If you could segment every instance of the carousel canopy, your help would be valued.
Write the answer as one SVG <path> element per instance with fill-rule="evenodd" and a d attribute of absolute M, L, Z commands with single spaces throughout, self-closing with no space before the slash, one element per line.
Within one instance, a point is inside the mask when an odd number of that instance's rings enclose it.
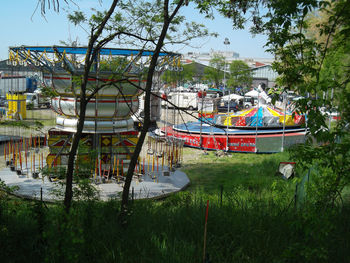
<path fill-rule="evenodd" d="M 302 125 L 305 121 L 305 116 L 294 113 L 294 116 L 290 113 L 285 114 L 279 110 L 269 106 L 264 105 L 264 106 L 257 107 L 246 110 L 232 114 L 228 115 L 223 115 L 218 119 L 220 123 L 217 124 L 233 126 L 242 127 L 256 126 L 261 127 L 281 127 L 284 123 L 286 127 L 287 126 L 298 126 Z"/>
<path fill-rule="evenodd" d="M 57 53 L 76 54 L 85 55 L 87 51 L 87 47 L 78 47 L 56 46 L 20 46 L 18 47 L 10 47 L 10 50 L 16 52 L 18 51 L 35 52 Z M 101 48 L 99 53 L 102 55 L 109 55 L 116 56 L 114 55 L 125 56 L 137 55 L 142 53 L 142 56 L 148 56 L 153 55 L 154 52 L 149 50 L 128 49 L 114 48 Z M 180 54 L 169 52 L 160 52 L 158 56 L 179 56 Z"/>

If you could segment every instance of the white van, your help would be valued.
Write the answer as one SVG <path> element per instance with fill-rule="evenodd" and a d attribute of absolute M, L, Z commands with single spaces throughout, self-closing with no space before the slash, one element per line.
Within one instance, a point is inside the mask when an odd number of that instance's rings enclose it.
<path fill-rule="evenodd" d="M 189 92 L 170 92 L 167 96 L 168 101 L 172 103 L 172 104 L 171 104 L 164 100 L 162 102 L 162 106 L 164 106 L 168 105 L 169 108 L 173 107 L 173 103 L 176 106 L 180 108 L 191 110 L 197 109 L 198 107 L 198 102 L 197 93 Z"/>
<path fill-rule="evenodd" d="M 33 107 L 34 108 L 39 108 L 43 107 L 50 108 L 50 99 L 47 97 L 42 96 L 40 89 L 33 92 L 35 93 L 24 93 L 25 96 L 26 94 L 26 102 L 27 108 Z"/>

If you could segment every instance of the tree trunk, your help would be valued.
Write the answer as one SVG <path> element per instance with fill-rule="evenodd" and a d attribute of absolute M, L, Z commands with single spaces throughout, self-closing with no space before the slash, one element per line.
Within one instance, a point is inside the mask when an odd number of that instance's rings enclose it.
<path fill-rule="evenodd" d="M 68 214 L 70 209 L 73 196 L 73 192 L 72 188 L 74 168 L 74 162 L 79 143 L 80 137 L 81 137 L 84 125 L 86 108 L 87 104 L 86 92 L 86 88 L 88 80 L 90 70 L 94 60 L 99 53 L 96 47 L 94 51 L 94 46 L 98 39 L 100 37 L 107 22 L 113 13 L 119 0 L 114 0 L 110 8 L 97 28 L 94 34 L 91 34 L 89 41 L 88 46 L 86 53 L 86 58 L 85 62 L 83 79 L 81 84 L 80 99 L 80 110 L 79 117 L 77 125 L 77 130 L 73 137 L 71 148 L 69 153 L 67 169 L 66 176 L 66 185 L 64 202 L 65 210 Z"/>
<path fill-rule="evenodd" d="M 84 90 L 84 95 L 81 91 L 80 100 L 80 113 L 77 125 L 77 130 L 73 137 L 68 159 L 68 162 L 66 176 L 66 185 L 64 202 L 65 210 L 68 214 L 70 209 L 73 195 L 72 185 L 73 181 L 74 167 L 74 162 L 78 147 L 80 138 L 81 138 L 82 133 L 84 125 L 85 117 L 86 106 L 87 104 L 85 98 L 85 88 L 82 88 L 82 91 Z M 86 87 L 86 83 L 84 83 L 81 85 Z"/>
<path fill-rule="evenodd" d="M 144 121 L 142 130 L 138 141 L 135 148 L 134 154 L 132 155 L 126 177 L 122 195 L 121 208 L 120 219 L 122 224 L 126 224 L 125 217 L 128 209 L 129 193 L 131 183 L 136 164 L 149 128 L 150 126 L 150 102 L 151 90 L 153 82 L 153 77 L 156 64 L 162 47 L 170 24 L 172 20 L 177 13 L 179 9 L 183 4 L 184 0 L 180 0 L 171 16 L 168 16 L 168 1 L 166 0 L 164 3 L 164 22 L 161 34 L 160 35 L 153 55 L 151 61 L 147 76 L 147 81 L 145 91 L 144 116 Z"/>

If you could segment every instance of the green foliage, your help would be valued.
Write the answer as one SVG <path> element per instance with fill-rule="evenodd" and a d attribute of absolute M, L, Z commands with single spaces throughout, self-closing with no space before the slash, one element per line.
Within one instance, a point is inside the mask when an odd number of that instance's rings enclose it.
<path fill-rule="evenodd" d="M 268 25 L 275 27 L 270 34 L 270 40 L 268 44 L 280 59 L 273 65 L 280 75 L 279 83 L 293 90 L 302 95 L 309 92 L 315 99 L 304 99 L 297 102 L 297 111 L 307 113 L 307 124 L 313 137 L 318 144 L 312 144 L 311 139 L 309 145 L 296 147 L 293 155 L 304 168 L 317 167 L 317 172 L 314 176 L 314 186 L 309 189 L 316 202 L 321 206 L 334 205 L 341 196 L 340 194 L 345 185 L 349 183 L 348 175 L 350 166 L 348 129 L 349 117 L 349 94 L 348 87 L 349 79 L 348 68 L 350 64 L 350 60 L 348 55 L 350 38 L 341 33 L 349 27 L 350 18 L 349 11 L 349 5 L 344 1 L 338 1 L 331 4 L 317 1 L 306 3 L 303 8 L 300 3 L 293 7 L 288 7 L 288 18 L 283 22 L 276 17 L 270 19 Z M 318 8 L 318 12 L 327 14 L 316 26 L 316 32 L 312 32 L 319 37 L 308 38 L 307 34 L 310 24 L 306 23 L 308 11 Z M 329 110 L 334 107 L 338 110 L 341 118 L 334 129 L 330 129 L 326 122 L 326 116 L 319 111 L 322 106 Z M 279 6 L 277 10 L 285 13 L 287 10 Z M 335 98 L 331 97 L 334 90 Z"/>
<path fill-rule="evenodd" d="M 236 60 L 231 62 L 230 67 L 230 73 L 228 77 L 227 86 L 229 87 L 233 87 L 233 88 L 241 86 L 250 86 L 252 83 L 253 78 L 252 77 L 252 73 L 248 65 L 244 62 L 239 60 Z"/>
<path fill-rule="evenodd" d="M 41 96 L 49 98 L 53 98 L 58 96 L 58 94 L 55 89 L 45 86 L 41 86 L 40 89 L 41 93 L 40 94 Z"/>
<path fill-rule="evenodd" d="M 217 88 L 222 81 L 224 76 L 225 58 L 221 55 L 215 54 L 209 63 L 209 67 L 206 67 L 204 71 L 205 75 L 205 79 L 209 80 L 215 83 L 215 84 Z"/>
<path fill-rule="evenodd" d="M 33 110 L 34 108 L 34 103 L 32 102 L 30 102 L 26 104 L 26 108 L 30 110 Z"/>
<path fill-rule="evenodd" d="M 0 179 L 0 200 L 3 200 L 7 198 L 9 193 L 10 194 L 11 194 L 17 190 L 18 190 L 19 187 L 17 186 L 9 186 L 5 184 L 5 182 Z"/>
<path fill-rule="evenodd" d="M 27 129 L 33 128 L 39 131 L 44 127 L 43 123 L 41 121 L 35 120 L 2 120 L 4 121 L 0 121 L 0 125 L 12 127 L 19 127 Z"/>
<path fill-rule="evenodd" d="M 100 71 L 103 72 L 112 72 L 115 74 L 119 73 L 119 74 L 123 73 L 123 71 L 130 62 L 124 57 L 111 57 L 113 58 L 102 59 L 100 62 Z"/>
<path fill-rule="evenodd" d="M 275 178 L 275 174 L 279 166 L 279 162 L 291 159 L 287 153 L 273 154 L 274 155 L 269 154 L 249 155 L 240 153 L 236 153 L 223 157 L 216 157 L 214 153 L 212 151 L 207 155 L 203 156 L 198 160 L 188 161 L 184 167 L 184 170 L 189 177 L 192 183 L 189 187 L 189 191 L 201 189 L 208 193 L 215 192 L 221 184 L 224 188 L 241 187 L 248 192 L 263 194 L 269 194 L 270 187 Z M 294 184 L 287 183 L 290 187 L 294 189 Z"/>
<path fill-rule="evenodd" d="M 74 11 L 73 14 L 68 14 L 68 18 L 74 25 L 78 25 L 81 24 L 81 23 L 86 21 L 86 19 L 85 14 L 81 11 Z"/>
<path fill-rule="evenodd" d="M 227 17 L 232 19 L 234 26 L 242 26 L 245 20 L 239 13 L 248 11 L 252 13 L 253 33 L 264 33 L 268 36 L 267 49 L 277 57 L 272 67 L 280 74 L 277 83 L 284 90 L 292 90 L 302 96 L 309 95 L 309 97 L 297 101 L 297 112 L 307 114 L 307 126 L 310 132 L 311 138 L 306 146 L 297 147 L 294 155 L 300 163 L 307 164 L 308 167 L 318 164 L 319 169 L 318 176 L 323 177 L 327 182 L 323 182 L 320 191 L 325 194 L 324 199 L 334 203 L 336 198 L 344 187 L 344 183 L 348 182 L 349 152 L 350 146 L 346 135 L 349 131 L 350 113 L 349 78 L 350 55 L 349 57 L 350 7 L 348 1 L 307 1 L 303 0 L 293 1 L 253 1 L 230 1 L 223 3 L 219 1 L 205 1 L 200 6 L 203 11 L 209 12 L 212 4 L 217 4 L 217 9 Z M 327 116 L 320 111 L 321 107 L 327 109 L 336 108 L 342 118 L 331 130 L 327 123 Z M 330 170 L 331 176 L 326 175 Z M 262 14 L 259 10 L 265 10 Z"/>
<path fill-rule="evenodd" d="M 300 170 L 305 171 L 311 170 L 314 171 L 312 177 L 312 182 L 309 195 L 312 196 L 311 202 L 322 207 L 334 206 L 338 202 L 339 202 L 343 199 L 341 194 L 343 190 L 349 183 L 350 178 L 347 176 L 350 170 L 350 162 L 349 164 L 350 156 L 349 148 L 350 139 L 348 134 L 345 132 L 341 138 L 341 144 L 338 135 L 336 132 L 332 133 L 334 137 L 333 143 L 329 143 L 320 146 L 306 145 L 300 145 L 291 149 L 291 155 L 293 159 L 297 161 Z"/>
<path fill-rule="evenodd" d="M 117 42 L 120 45 L 124 44 L 145 49 L 153 49 L 161 33 L 164 24 L 170 21 L 165 21 L 164 10 L 164 1 L 151 1 L 139 0 L 135 1 L 127 0 L 118 1 L 117 8 L 110 20 L 106 23 L 105 30 L 108 39 L 112 40 L 118 37 Z M 186 17 L 176 14 L 172 19 L 170 24 L 167 29 L 167 33 L 164 45 L 171 44 L 187 44 L 191 39 L 205 37 L 211 35 L 216 37 L 216 33 L 211 33 L 206 29 L 204 25 L 191 21 L 187 21 Z M 89 19 L 84 13 L 77 11 L 67 16 L 69 20 L 76 25 L 82 25 L 87 23 L 90 28 L 96 28 L 102 20 L 106 13 L 93 9 L 94 13 Z M 172 13 L 179 2 L 177 1 L 169 1 L 169 5 L 168 16 Z"/>
<path fill-rule="evenodd" d="M 94 184 L 92 184 L 90 179 L 76 177 L 76 185 L 73 189 L 73 194 L 75 202 L 76 201 L 87 201 L 98 200 L 99 196 L 99 192 L 97 188 L 96 188 Z"/>
<path fill-rule="evenodd" d="M 15 121 L 9 120 L 5 120 L 0 122 L 0 125 L 8 126 L 17 127 L 28 128 L 26 129 L 30 128 L 29 124 L 27 122 L 23 121 Z"/>
<path fill-rule="evenodd" d="M 350 243 L 347 237 L 350 209 L 346 207 L 340 210 L 328 209 L 321 213 L 310 206 L 307 213 L 297 213 L 282 200 L 242 199 L 242 189 L 236 187 L 232 189 L 224 189 L 222 202 L 218 194 L 209 195 L 202 192 L 180 193 L 158 202 L 149 200 L 135 202 L 129 215 L 127 228 L 120 227 L 116 219 L 120 202 L 114 200 L 104 203 L 90 201 L 74 203 L 70 215 L 66 215 L 60 206 L 49 206 L 47 210 L 39 204 L 17 203 L 1 204 L 2 210 L 0 235 L 2 262 L 36 261 L 57 262 L 190 262 L 201 260 L 203 243 L 203 231 L 206 200 L 210 199 L 207 236 L 207 249 L 210 259 L 214 262 L 330 262 L 344 262 L 349 256 Z M 272 190 L 278 195 L 285 194 L 282 186 L 277 183 Z"/>
<path fill-rule="evenodd" d="M 41 170 L 41 171 L 44 176 L 49 176 L 53 178 L 62 179 L 66 178 L 65 177 L 66 169 L 62 167 L 54 167 L 50 168 L 47 166 Z"/>
<path fill-rule="evenodd" d="M 81 201 L 74 202 L 70 213 L 66 214 L 61 205 L 55 204 L 46 206 L 39 202 L 34 203 L 15 200 L 0 201 L 0 238 L 2 262 L 38 261 L 43 262 L 196 262 L 201 261 L 203 245 L 203 235 L 206 201 L 209 200 L 209 211 L 207 237 L 207 251 L 212 262 L 346 262 L 350 249 L 348 219 L 350 215 L 349 200 L 342 206 L 315 207 L 314 202 L 306 202 L 302 210 L 294 210 L 294 187 L 298 178 L 286 181 L 274 175 L 280 161 L 293 160 L 287 153 L 264 155 L 234 154 L 220 158 L 211 153 L 196 159 L 197 166 L 192 168 L 195 162 L 189 161 L 185 169 L 192 182 L 192 186 L 187 191 L 174 194 L 162 200 L 135 200 L 127 216 L 127 226 L 121 226 L 117 221 L 120 205 L 118 200 L 103 202 L 96 201 L 94 191 L 86 180 L 80 181 L 76 188 L 81 194 Z M 185 153 L 192 156 L 199 152 L 192 149 L 186 149 Z M 308 188 L 316 187 L 324 182 L 316 182 Z M 313 196 L 308 195 L 308 201 Z"/>
<path fill-rule="evenodd" d="M 161 77 L 164 82 L 171 84 L 175 84 L 179 81 L 192 82 L 194 78 L 195 74 L 195 67 L 194 63 L 190 63 L 192 64 L 181 65 L 180 69 L 183 69 L 181 70 L 176 72 L 172 71 L 168 71 L 168 70 L 163 73 Z"/>

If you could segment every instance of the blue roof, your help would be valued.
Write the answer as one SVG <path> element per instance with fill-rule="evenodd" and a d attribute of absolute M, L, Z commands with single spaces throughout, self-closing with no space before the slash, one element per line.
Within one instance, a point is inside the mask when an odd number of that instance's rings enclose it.
<path fill-rule="evenodd" d="M 53 53 L 57 52 L 61 53 L 65 52 L 67 54 L 79 54 L 83 55 L 86 54 L 87 48 L 88 47 L 77 47 L 55 46 L 20 46 L 18 47 L 10 47 L 9 49 L 15 52 L 18 50 L 18 51 L 23 50 L 33 52 L 40 52 Z M 137 55 L 139 54 L 141 50 L 133 49 L 108 48 L 103 48 L 99 51 L 101 55 L 122 55 L 126 56 Z M 161 52 L 160 51 L 159 56 L 180 56 L 180 54 L 169 52 Z M 147 50 L 143 50 L 145 51 L 142 51 L 142 56 L 149 56 L 154 54 L 154 51 Z"/>

